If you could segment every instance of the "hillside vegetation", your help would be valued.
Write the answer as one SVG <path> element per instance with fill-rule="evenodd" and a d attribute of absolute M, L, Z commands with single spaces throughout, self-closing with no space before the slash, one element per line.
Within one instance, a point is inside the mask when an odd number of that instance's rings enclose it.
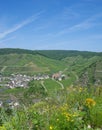
<path fill-rule="evenodd" d="M 41 86 L 36 88 L 36 90 L 35 91 L 35 86 L 32 86 L 28 91 L 27 89 L 26 98 L 33 95 L 34 92 L 36 94 L 38 98 L 40 97 L 41 100 L 38 100 L 35 103 L 31 104 L 29 100 L 26 106 L 23 104 L 18 108 L 12 109 L 5 107 L 7 108 L 1 108 L 0 111 L 0 130 L 89 130 L 87 129 L 94 130 L 101 130 L 102 128 L 102 87 L 85 87 L 68 87 L 65 89 L 61 89 L 58 91 L 53 91 L 52 95 L 45 94 Z M 41 98 L 42 93 L 43 94 L 43 98 L 41 99 Z M 41 89 L 41 91 L 38 90 Z M 39 92 L 39 96 L 38 95 Z"/>
<path fill-rule="evenodd" d="M 62 61 L 62 64 L 60 61 L 48 58 L 41 55 L 35 54 L 37 55 L 27 54 L 17 54 L 13 53 L 15 54 L 10 54 L 0 55 L 0 66 L 1 72 L 10 74 L 11 73 L 18 73 L 16 72 L 23 73 L 37 73 L 35 72 L 39 73 L 42 72 L 42 73 L 44 72 L 59 71 L 64 69 L 65 65 Z"/>
<path fill-rule="evenodd" d="M 66 86 L 71 84 L 71 83 L 84 85 L 84 86 L 88 84 L 94 84 L 98 85 L 102 84 L 102 53 L 79 51 L 75 51 L 59 50 L 36 50 L 36 51 L 20 49 L 0 49 L 0 73 L 8 75 L 14 73 L 33 74 L 42 73 L 53 74 L 53 73 L 61 71 L 66 74 L 68 78 L 64 81 L 64 83 Z"/>
<path fill-rule="evenodd" d="M 90 129 L 91 130 L 102 130 L 102 53 L 90 52 L 69 51 L 59 50 L 44 50 L 34 51 L 18 49 L 0 49 L 0 84 L 0 126 L 0 130 L 86 130 Z M 22 78 L 27 76 L 33 78 L 28 82 L 27 87 L 23 87 L 19 86 L 11 88 L 7 88 L 7 86 L 2 84 L 8 84 L 8 80 L 12 80 L 12 83 Z M 52 74 L 57 74 L 60 73 L 65 76 L 63 80 L 56 80 L 52 78 Z M 43 76 L 46 75 L 50 78 L 37 80 L 33 79 L 36 76 Z M 17 80 L 17 74 L 19 78 Z"/>
<path fill-rule="evenodd" d="M 92 52 L 84 51 L 80 51 L 66 50 L 33 50 L 35 51 L 31 50 L 21 49 L 16 49 L 6 48 L 4 49 L 0 49 L 0 55 L 11 54 L 13 53 L 14 55 L 14 53 L 19 54 L 30 54 L 34 55 L 38 54 L 43 56 L 48 57 L 50 58 L 59 60 L 64 58 L 67 57 L 71 57 L 75 56 L 75 57 L 80 55 L 84 57 L 85 58 L 86 57 L 87 58 L 95 56 L 102 56 L 102 52 L 97 53 L 99 52 Z"/>

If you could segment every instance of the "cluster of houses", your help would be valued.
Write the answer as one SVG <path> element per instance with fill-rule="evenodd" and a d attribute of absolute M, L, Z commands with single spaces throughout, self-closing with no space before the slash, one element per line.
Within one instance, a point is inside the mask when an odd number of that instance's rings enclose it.
<path fill-rule="evenodd" d="M 48 75 L 34 75 L 33 80 L 40 80 L 49 79 L 51 77 Z"/>
<path fill-rule="evenodd" d="M 32 77 L 30 76 L 19 74 L 16 75 L 14 74 L 13 73 L 9 79 L 9 83 L 8 81 L 7 87 L 10 88 L 23 87 L 23 88 L 27 87 L 29 81 L 32 80 Z"/>
<path fill-rule="evenodd" d="M 61 73 L 61 72 L 57 73 L 56 73 L 52 75 L 52 79 L 59 80 L 59 81 L 64 80 L 66 76 L 64 76 L 66 75 Z"/>
<path fill-rule="evenodd" d="M 20 74 L 14 75 L 14 74 L 10 77 L 10 81 L 8 83 L 8 88 L 12 88 L 21 87 L 25 88 L 28 87 L 28 82 L 32 80 L 42 80 L 47 79 L 50 77 L 47 75 L 39 75 L 29 76 Z"/>
<path fill-rule="evenodd" d="M 21 74 L 12 74 L 12 75 L 8 77 L 3 77 L 5 76 L 0 75 L 0 86 L 4 86 L 8 88 L 12 88 L 10 89 L 14 88 L 19 87 L 25 88 L 28 87 L 28 82 L 32 80 L 43 80 L 48 79 L 51 77 L 49 75 L 41 74 L 43 75 L 40 74 L 32 76 L 25 75 Z"/>
<path fill-rule="evenodd" d="M 6 77 L 0 76 L 0 82 L 4 81 L 6 81 L 4 80 L 9 81 L 4 84 L 0 84 L 2 86 L 6 86 L 8 88 L 12 88 L 10 89 L 14 88 L 19 87 L 25 88 L 28 87 L 28 82 L 32 80 L 43 80 L 51 78 L 57 80 L 61 81 L 62 80 L 65 78 L 65 75 L 59 72 L 60 73 L 54 73 L 54 74 L 50 76 L 46 74 L 40 74 L 32 76 L 25 75 L 21 74 L 13 74 L 9 77 Z"/>
<path fill-rule="evenodd" d="M 56 73 L 53 73 L 55 74 L 48 76 L 50 75 L 44 74 L 40 74 L 32 76 L 25 75 L 21 74 L 12 74 L 12 75 L 8 77 L 3 77 L 5 76 L 0 75 L 0 86 L 4 86 L 4 87 L 12 89 L 15 88 L 20 87 L 24 88 L 28 87 L 28 85 L 29 81 L 34 80 L 42 80 L 49 79 L 49 78 L 54 80 L 58 80 L 60 81 L 64 79 L 65 79 L 65 75 L 60 72 Z M 10 108 L 14 108 L 19 106 L 19 102 L 15 100 L 8 100 L 7 103 Z M 2 102 L 4 101 L 0 101 L 0 107 L 2 107 L 4 103 Z"/>

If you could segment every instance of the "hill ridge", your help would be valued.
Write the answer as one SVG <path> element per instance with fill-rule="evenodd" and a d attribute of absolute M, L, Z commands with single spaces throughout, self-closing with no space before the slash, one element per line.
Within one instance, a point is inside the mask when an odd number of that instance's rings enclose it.
<path fill-rule="evenodd" d="M 71 50 L 30 50 L 26 49 L 12 48 L 4 48 L 0 49 L 0 55 L 12 54 L 16 53 L 17 54 L 27 54 L 38 55 L 36 54 L 40 55 L 50 58 L 58 60 L 60 60 L 66 57 L 69 57 L 81 55 L 81 56 L 91 58 L 89 57 L 98 56 L 102 56 L 102 52 L 97 52 L 85 51 Z"/>

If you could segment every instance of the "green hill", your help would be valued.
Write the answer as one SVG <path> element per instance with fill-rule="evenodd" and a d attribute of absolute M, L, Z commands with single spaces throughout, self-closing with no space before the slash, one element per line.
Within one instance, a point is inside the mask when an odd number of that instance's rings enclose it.
<path fill-rule="evenodd" d="M 50 130 L 54 129 L 58 130 L 71 129 L 69 130 L 78 129 L 76 130 L 83 129 L 89 129 L 88 127 L 93 130 L 97 130 L 102 128 L 102 111 L 101 113 L 102 107 L 102 53 L 90 52 L 68 51 L 59 50 L 34 51 L 18 49 L 0 49 L 0 73 L 1 71 L 0 78 L 0 101 L 1 105 L 3 105 L 0 109 L 0 130 L 14 130 L 12 129 L 18 130 L 22 130 L 22 129 L 26 130 L 30 129 L 39 130 L 46 130 L 50 129 Z M 60 72 L 65 75 L 65 79 L 60 81 L 58 80 L 53 80 L 52 78 L 40 80 L 30 80 L 25 88 L 19 87 L 11 89 L 7 88 L 7 86 L 3 86 L 2 84 L 8 83 L 9 78 L 13 78 L 14 75 L 10 75 L 18 73 L 22 74 L 32 75 L 39 74 L 37 76 L 47 74 L 50 76 L 55 73 Z M 7 80 L 1 80 L 2 78 Z M 32 77 L 31 75 L 27 77 Z"/>
<path fill-rule="evenodd" d="M 100 83 L 98 84 L 102 84 L 102 57 L 100 56 L 94 56 L 90 58 L 84 58 L 80 55 L 81 56 L 72 57 L 68 57 L 64 59 L 63 59 L 66 63 L 68 65 L 67 70 L 69 74 L 72 72 L 76 78 L 75 84 L 81 84 L 82 86 L 84 85 L 93 84 L 93 83 L 95 84 Z"/>
<path fill-rule="evenodd" d="M 58 60 L 60 60 L 66 57 L 75 57 L 80 55 L 84 57 L 85 58 L 89 58 L 95 56 L 102 56 L 102 52 L 93 52 L 83 51 L 69 50 L 30 50 L 22 49 L 14 48 L 16 49 L 7 48 L 3 48 L 5 49 L 0 49 L 0 55 L 11 54 L 13 53 L 14 55 L 14 53 L 19 54 L 30 54 L 34 55 L 38 54 L 46 57 Z"/>
<path fill-rule="evenodd" d="M 23 73 L 34 73 L 38 72 L 36 73 L 40 72 L 38 73 L 42 72 L 42 73 L 54 71 L 55 73 L 55 71 L 59 71 L 64 69 L 65 65 L 62 61 L 62 63 L 59 63 L 61 62 L 53 59 L 47 58 L 43 56 L 36 54 L 37 55 L 27 54 L 14 54 L 16 53 L 12 54 L 14 53 L 10 54 L 0 55 L 0 68 L 2 73 L 18 73 L 16 72 Z"/>
<path fill-rule="evenodd" d="M 33 50 L 15 49 L 6 48 L 4 49 L 0 49 L 0 71 L 2 74 L 6 74 L 19 73 L 31 74 L 42 73 L 47 73 L 51 75 L 52 74 L 56 72 L 62 71 L 68 77 L 63 81 L 62 81 L 65 86 L 72 84 L 79 84 L 83 85 L 92 84 L 102 84 L 102 53 L 79 51 L 58 50 L 39 50 L 31 51 Z"/>

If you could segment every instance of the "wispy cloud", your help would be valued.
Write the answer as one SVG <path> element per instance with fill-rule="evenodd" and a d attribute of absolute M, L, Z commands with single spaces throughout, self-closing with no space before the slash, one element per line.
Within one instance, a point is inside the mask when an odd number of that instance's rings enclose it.
<path fill-rule="evenodd" d="M 96 28 L 100 26 L 101 23 L 99 19 L 102 18 L 102 13 L 101 13 L 91 16 L 88 18 L 79 23 L 73 25 L 73 26 L 65 27 L 61 28 L 58 30 L 54 30 L 50 32 L 50 30 L 42 34 L 39 34 L 38 37 L 36 35 L 35 40 L 37 37 L 37 42 L 42 43 L 44 42 L 49 43 L 50 40 L 51 42 L 52 38 L 55 42 L 57 38 L 61 39 L 61 38 L 63 39 L 62 35 L 63 36 L 66 34 L 72 34 L 73 32 L 77 33 L 75 32 L 80 32 L 86 30 L 91 29 L 95 27 L 96 27 Z M 45 24 L 44 25 L 39 28 L 41 29 L 45 29 L 44 27 L 46 26 L 43 26 L 48 24 L 47 23 Z M 97 36 L 96 38 L 100 38 L 101 40 L 101 36 Z"/>
<path fill-rule="evenodd" d="M 70 27 L 66 28 L 62 30 L 57 33 L 56 32 L 56 37 L 58 35 L 59 36 L 64 34 L 73 32 L 78 31 L 79 31 L 91 28 L 92 27 L 97 26 L 99 24 L 99 20 L 97 23 L 97 19 L 100 18 L 102 18 L 102 13 L 100 14 L 99 14 L 92 16 L 89 18 L 85 20 L 84 21 L 74 25 Z"/>
<path fill-rule="evenodd" d="M 64 8 L 64 10 L 62 14 L 62 18 L 65 19 L 71 20 L 74 19 L 78 18 L 80 15 L 80 14 L 76 12 L 72 9 L 71 8 L 71 7 L 67 8 Z"/>
<path fill-rule="evenodd" d="M 11 37 L 6 39 L 0 40 L 0 43 L 3 43 L 16 38 L 15 36 L 13 37 Z"/>
<path fill-rule="evenodd" d="M 31 17 L 18 24 L 11 28 L 1 33 L 0 34 L 0 39 L 4 38 L 8 35 L 16 31 L 29 24 L 33 22 L 38 19 L 40 15 L 42 12 L 38 12 L 40 13 L 37 13 Z"/>
<path fill-rule="evenodd" d="M 5 48 L 6 47 L 7 49 L 7 44 L 4 44 L 7 42 L 16 38 L 15 36 L 1 40 L 0 41 L 0 48 Z"/>

